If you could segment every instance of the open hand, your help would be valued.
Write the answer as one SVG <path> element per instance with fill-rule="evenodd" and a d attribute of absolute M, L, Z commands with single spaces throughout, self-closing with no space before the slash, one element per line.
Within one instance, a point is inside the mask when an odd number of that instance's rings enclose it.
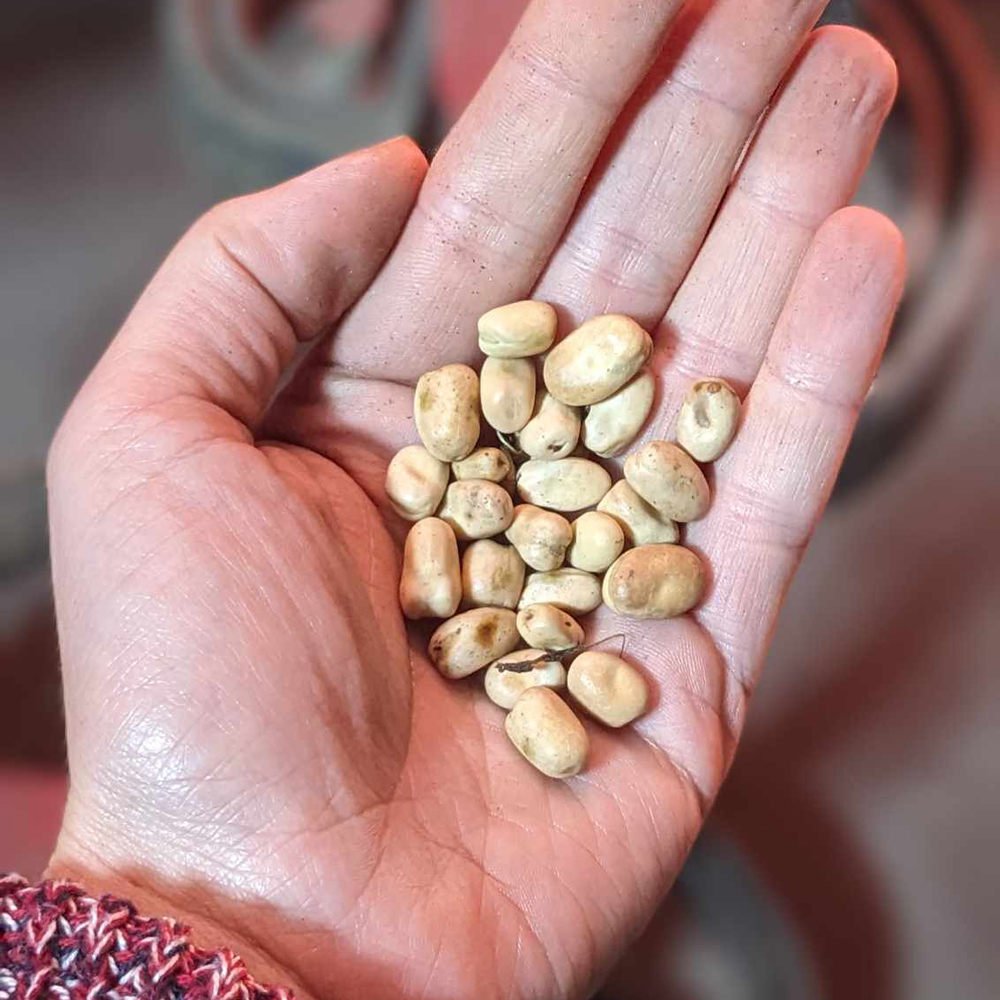
<path fill-rule="evenodd" d="M 218 206 L 197 223 L 169 257 L 74 403 L 54 443 L 50 464 L 53 560 L 66 689 L 72 793 L 52 870 L 196 924 L 204 942 L 230 943 L 260 975 L 316 998 L 585 996 L 647 922 L 680 868 L 730 763 L 783 594 L 827 498 L 878 361 L 904 277 L 900 237 L 888 221 L 867 209 L 845 209 L 895 92 L 894 64 L 873 40 L 848 28 L 809 32 L 823 4 L 814 0 L 696 0 L 677 18 L 680 0 L 535 0 L 491 76 L 430 166 L 407 139 L 359 152 L 271 190 Z M 659 397 L 646 436 L 667 437 L 690 379 L 719 374 L 747 393 L 742 430 L 715 470 L 713 509 L 686 534 L 712 570 L 708 596 L 691 617 L 629 628 L 628 653 L 653 682 L 653 708 L 632 730 L 610 734 L 589 724 L 593 751 L 584 774 L 562 783 L 536 774 L 505 741 L 502 712 L 467 684 L 444 682 L 425 660 L 426 630 L 404 628 L 396 597 L 401 522 L 387 510 L 380 485 L 391 453 L 414 440 L 411 387 L 421 372 L 447 362 L 476 360 L 475 319 L 489 307 L 530 295 L 556 304 L 564 331 L 597 312 L 627 312 L 653 332 Z M 318 341 L 287 390 L 274 394 L 300 343 Z M 623 629 L 598 615 L 591 636 Z"/>

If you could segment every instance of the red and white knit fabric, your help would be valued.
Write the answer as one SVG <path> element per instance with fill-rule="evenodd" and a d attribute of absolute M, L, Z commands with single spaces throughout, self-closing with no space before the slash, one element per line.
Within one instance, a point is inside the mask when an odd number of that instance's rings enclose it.
<path fill-rule="evenodd" d="M 188 928 L 169 918 L 143 918 L 130 902 L 107 895 L 94 899 L 73 883 L 52 880 L 33 886 L 17 876 L 0 876 L 0 1000 L 131 1000 L 294 1000 L 289 990 L 261 985 L 252 978 L 240 958 L 228 950 L 206 951 L 191 945 Z"/>

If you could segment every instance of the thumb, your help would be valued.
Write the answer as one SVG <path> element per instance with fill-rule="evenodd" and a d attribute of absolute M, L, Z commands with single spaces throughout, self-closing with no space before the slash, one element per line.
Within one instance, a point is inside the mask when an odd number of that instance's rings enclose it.
<path fill-rule="evenodd" d="M 395 241 L 409 213 L 426 170 L 426 160 L 410 139 L 400 138 L 337 159 L 274 188 L 219 204 L 197 221 L 168 257 L 72 405 L 59 436 L 81 423 L 102 429 L 128 422 L 129 416 L 176 400 L 186 405 L 171 410 L 171 418 L 203 420 L 207 404 L 231 418 L 211 425 L 244 438 L 259 420 L 299 342 L 310 340 L 329 328 L 368 286 Z"/>

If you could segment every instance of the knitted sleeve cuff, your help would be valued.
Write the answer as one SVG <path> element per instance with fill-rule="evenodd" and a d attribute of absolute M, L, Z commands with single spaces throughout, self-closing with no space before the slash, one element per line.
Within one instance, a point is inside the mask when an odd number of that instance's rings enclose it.
<path fill-rule="evenodd" d="M 206 951 L 192 945 L 189 928 L 169 918 L 142 918 L 130 902 L 109 895 L 93 898 L 77 885 L 64 881 L 47 881 L 32 886 L 20 877 L 0 875 L 0 1000 L 93 1000 L 135 998 L 180 1000 L 294 1000 L 291 990 L 256 983 L 239 957 L 228 950 Z"/>

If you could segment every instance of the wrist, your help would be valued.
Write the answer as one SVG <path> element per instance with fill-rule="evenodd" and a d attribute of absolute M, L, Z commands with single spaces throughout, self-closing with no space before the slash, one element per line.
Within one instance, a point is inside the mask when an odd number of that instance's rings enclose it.
<path fill-rule="evenodd" d="M 43 876 L 48 881 L 40 887 L 26 887 L 27 892 L 42 890 L 40 895 L 31 899 L 31 905 L 41 907 L 37 916 L 44 924 L 44 912 L 67 919 L 74 933 L 63 941 L 94 935 L 94 928 L 105 927 L 105 935 L 98 935 L 80 951 L 93 957 L 99 944 L 107 949 L 90 975 L 114 978 L 116 969 L 131 975 L 138 964 L 141 976 L 179 977 L 180 996 L 201 997 L 200 981 L 213 979 L 220 994 L 227 992 L 218 986 L 221 978 L 243 996 L 257 1000 L 310 1000 L 310 995 L 295 975 L 270 955 L 266 941 L 236 930 L 238 904 L 201 886 L 177 887 L 155 872 L 137 867 L 124 873 L 95 862 L 91 855 L 67 854 L 60 844 Z"/>

